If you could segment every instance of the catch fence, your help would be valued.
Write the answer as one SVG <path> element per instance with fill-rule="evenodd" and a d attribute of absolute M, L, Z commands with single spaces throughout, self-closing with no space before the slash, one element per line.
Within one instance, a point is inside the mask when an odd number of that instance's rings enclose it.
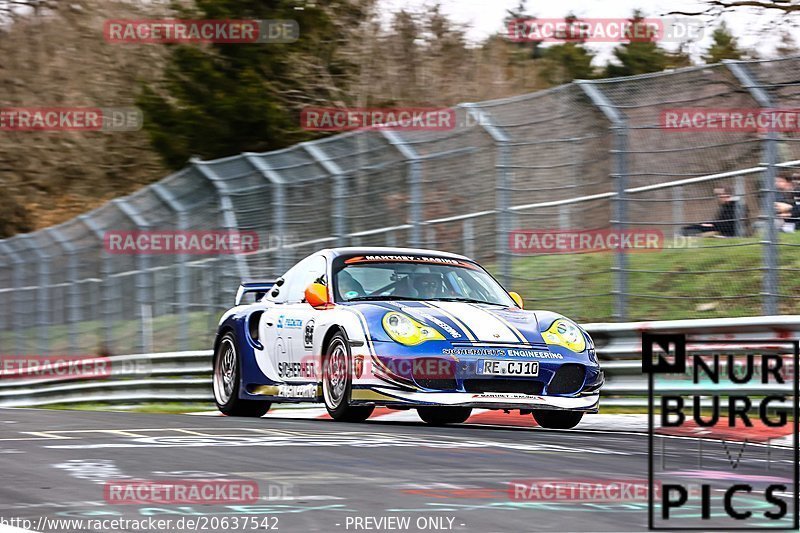
<path fill-rule="evenodd" d="M 730 62 L 634 77 L 576 82 L 537 93 L 455 107 L 456 128 L 444 131 L 368 130 L 349 132 L 269 153 L 248 153 L 212 161 L 193 160 L 188 167 L 158 182 L 58 226 L 0 241 L 0 354 L 116 354 L 208 349 L 221 311 L 231 304 L 240 279 L 277 277 L 297 260 L 323 247 L 353 245 L 418 246 L 463 253 L 483 262 L 509 289 L 522 293 L 529 308 L 549 308 L 585 322 L 793 314 L 800 305 L 800 234 L 782 233 L 773 206 L 781 193 L 776 190 L 776 176 L 800 168 L 797 132 L 667 130 L 662 114 L 672 109 L 800 109 L 800 57 L 769 61 Z M 214 255 L 109 254 L 103 243 L 108 233 L 141 230 L 231 230 L 256 232 L 260 248 L 249 254 Z M 660 248 L 643 252 L 596 250 L 547 251 L 518 248 L 513 237 L 521 231 L 537 233 L 580 232 L 660 232 Z M 713 190 L 725 187 L 736 201 L 734 237 L 685 239 L 684 227 L 712 220 L 719 207 Z"/>

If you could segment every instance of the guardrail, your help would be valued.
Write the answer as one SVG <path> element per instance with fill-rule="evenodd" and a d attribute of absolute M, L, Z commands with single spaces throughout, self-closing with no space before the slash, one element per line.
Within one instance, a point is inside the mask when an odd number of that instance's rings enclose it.
<path fill-rule="evenodd" d="M 211 350 L 111 356 L 103 359 L 109 364 L 108 376 L 88 379 L 77 379 L 73 377 L 38 379 L 0 379 L 0 407 L 39 406 L 53 404 L 84 403 L 129 403 L 163 401 L 180 402 L 213 401 L 211 386 Z M 777 339 L 792 340 L 800 338 L 800 315 L 787 315 L 719 319 L 685 320 L 619 323 L 593 323 L 583 325 L 594 339 L 607 380 L 601 405 L 632 406 L 646 406 L 647 380 L 641 372 L 641 332 L 686 333 L 690 347 L 693 340 L 719 340 L 718 344 L 692 346 L 693 351 L 717 351 L 739 341 Z"/>

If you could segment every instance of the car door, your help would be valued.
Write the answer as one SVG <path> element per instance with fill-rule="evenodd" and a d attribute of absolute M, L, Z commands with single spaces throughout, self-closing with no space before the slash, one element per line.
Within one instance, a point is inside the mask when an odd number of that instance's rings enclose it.
<path fill-rule="evenodd" d="M 317 311 L 305 301 L 305 290 L 311 283 L 318 282 L 326 283 L 326 258 L 317 254 L 302 261 L 292 269 L 291 280 L 286 282 L 286 301 L 280 306 L 276 306 L 277 313 L 275 326 L 276 344 L 276 354 L 284 364 L 279 366 L 279 372 L 286 382 L 305 382 L 314 381 L 317 371 L 317 363 L 312 352 L 311 339 L 313 335 L 314 319 Z"/>
<path fill-rule="evenodd" d="M 263 348 L 256 351 L 256 356 L 263 371 L 269 378 L 275 381 L 284 381 L 284 371 L 291 362 L 289 358 L 289 352 L 286 347 L 283 340 L 279 338 L 278 320 L 285 312 L 287 297 L 287 288 L 293 277 L 291 269 L 281 278 L 273 289 L 268 292 L 264 299 L 265 310 L 260 319 L 259 326 L 259 337 L 262 341 Z"/>

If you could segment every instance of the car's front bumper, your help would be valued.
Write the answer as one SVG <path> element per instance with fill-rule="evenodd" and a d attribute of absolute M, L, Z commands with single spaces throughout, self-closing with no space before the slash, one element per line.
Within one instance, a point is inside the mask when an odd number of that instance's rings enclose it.
<path fill-rule="evenodd" d="M 592 413 L 599 412 L 599 390 L 589 393 L 568 397 L 495 392 L 487 393 L 439 392 L 424 392 L 410 391 L 382 386 L 368 386 L 361 388 L 355 388 L 351 392 L 351 401 L 355 404 L 369 404 L 405 406 L 454 406 L 491 409 L 543 409 L 581 411 Z"/>

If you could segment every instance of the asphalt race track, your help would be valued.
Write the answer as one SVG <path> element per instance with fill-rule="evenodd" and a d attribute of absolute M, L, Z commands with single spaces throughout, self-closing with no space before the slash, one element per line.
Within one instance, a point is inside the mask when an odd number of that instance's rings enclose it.
<path fill-rule="evenodd" d="M 170 519 L 173 531 L 263 530 L 269 528 L 281 531 L 449 531 L 482 532 L 567 531 L 644 531 L 647 527 L 647 501 L 537 501 L 511 498 L 509 483 L 514 480 L 548 479 L 647 479 L 647 434 L 575 429 L 568 431 L 469 425 L 435 428 L 412 422 L 369 421 L 362 424 L 337 423 L 329 420 L 257 419 L 128 413 L 2 409 L 0 413 L 0 519 L 27 518 L 33 530 L 78 530 L 43 519 Z M 248 479 L 258 483 L 260 502 L 249 504 L 105 504 L 104 483 L 118 480 L 221 479 Z M 696 439 L 664 437 L 668 466 L 676 472 L 697 472 Z M 776 474 L 793 463 L 790 449 L 773 448 L 769 459 Z M 756 459 L 741 463 L 736 475 L 754 478 L 764 472 Z M 704 469 L 728 460 L 723 453 L 704 457 Z M 688 516 L 699 516 L 699 505 L 683 507 Z M 203 525 L 178 523 L 182 519 L 204 519 Z M 221 517 L 242 521 L 222 526 Z M 84 527 L 83 531 L 109 531 L 105 529 Z M 118 530 L 142 531 L 136 526 Z M 706 443 L 707 451 L 720 443 Z M 757 453 L 748 447 L 747 456 Z"/>

